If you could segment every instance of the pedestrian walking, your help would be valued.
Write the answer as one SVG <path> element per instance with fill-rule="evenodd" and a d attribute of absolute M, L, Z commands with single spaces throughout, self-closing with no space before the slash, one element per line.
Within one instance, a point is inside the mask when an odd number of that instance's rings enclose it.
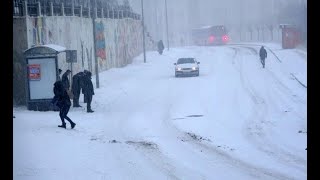
<path fill-rule="evenodd" d="M 76 123 L 73 122 L 67 115 L 69 111 L 71 104 L 71 102 L 66 90 L 63 85 L 62 81 L 56 81 L 54 84 L 54 90 L 53 88 L 54 94 L 54 95 L 53 99 L 51 103 L 59 107 L 59 115 L 62 122 L 62 125 L 58 125 L 58 127 L 65 128 L 66 128 L 65 118 L 70 124 L 72 129 L 75 127 Z"/>

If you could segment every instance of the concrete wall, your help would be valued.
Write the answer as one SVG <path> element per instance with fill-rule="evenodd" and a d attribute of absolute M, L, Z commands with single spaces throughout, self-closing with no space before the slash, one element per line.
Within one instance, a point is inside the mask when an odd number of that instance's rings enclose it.
<path fill-rule="evenodd" d="M 24 104 L 26 99 L 25 93 L 25 84 L 26 62 L 23 56 L 23 51 L 27 49 L 28 48 L 27 35 L 26 23 L 26 19 L 21 17 L 22 18 L 13 18 L 13 104 L 16 105 L 20 104 Z"/>
<path fill-rule="evenodd" d="M 63 16 L 46 16 L 42 17 L 28 17 L 14 18 L 13 28 L 14 34 L 13 42 L 14 68 L 14 81 L 17 80 L 14 86 L 14 104 L 25 104 L 25 72 L 20 71 L 26 67 L 22 51 L 35 45 L 48 44 L 55 44 L 66 47 L 69 50 L 77 50 L 77 62 L 72 65 L 73 74 L 84 70 L 88 70 L 95 74 L 94 43 L 94 39 L 96 42 L 99 71 L 103 71 L 115 67 L 122 67 L 132 62 L 132 58 L 142 53 L 142 32 L 141 21 L 132 19 L 111 19 L 99 18 L 95 20 L 94 27 L 96 31 L 95 37 L 93 37 L 93 24 L 91 18 L 87 18 Z M 66 64 L 65 53 L 58 54 L 58 67 L 64 71 L 71 68 L 70 62 Z M 151 44 L 147 42 L 146 45 L 149 50 L 151 48 Z"/>
<path fill-rule="evenodd" d="M 71 50 L 77 50 L 77 63 L 73 63 L 73 67 L 72 68 L 74 73 L 81 71 L 85 69 L 92 71 L 94 74 L 93 33 L 92 20 L 88 18 L 72 17 L 55 16 L 49 17 L 27 17 L 28 41 L 28 47 L 31 47 L 35 45 L 46 44 L 55 44 L 66 47 L 66 49 Z M 67 63 L 66 64 L 65 53 L 61 53 L 58 57 L 58 67 L 64 71 L 71 68 L 71 64 Z"/>

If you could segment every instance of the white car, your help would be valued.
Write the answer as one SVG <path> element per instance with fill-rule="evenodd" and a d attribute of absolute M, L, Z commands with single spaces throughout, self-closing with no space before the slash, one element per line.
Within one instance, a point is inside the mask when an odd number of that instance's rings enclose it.
<path fill-rule="evenodd" d="M 199 76 L 199 66 L 200 62 L 197 62 L 195 58 L 179 58 L 177 61 L 177 63 L 174 63 L 175 67 L 175 77 L 177 77 L 183 75 L 192 75 Z"/>

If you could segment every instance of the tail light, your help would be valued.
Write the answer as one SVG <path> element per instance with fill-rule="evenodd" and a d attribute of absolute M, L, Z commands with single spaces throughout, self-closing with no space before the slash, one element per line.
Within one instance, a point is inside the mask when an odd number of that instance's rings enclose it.
<path fill-rule="evenodd" d="M 226 43 L 229 39 L 227 35 L 223 35 L 225 36 L 222 36 L 222 41 Z"/>
<path fill-rule="evenodd" d="M 214 41 L 215 37 L 214 36 L 210 36 L 209 38 L 209 42 L 212 43 Z"/>

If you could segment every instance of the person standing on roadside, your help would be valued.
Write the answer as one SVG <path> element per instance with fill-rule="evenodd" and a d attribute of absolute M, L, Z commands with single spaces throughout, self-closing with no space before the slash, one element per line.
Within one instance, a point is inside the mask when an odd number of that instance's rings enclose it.
<path fill-rule="evenodd" d="M 264 47 L 263 45 L 260 49 L 259 56 L 260 54 L 260 59 L 263 66 L 264 69 L 265 67 L 265 60 L 267 57 L 267 52 Z"/>

